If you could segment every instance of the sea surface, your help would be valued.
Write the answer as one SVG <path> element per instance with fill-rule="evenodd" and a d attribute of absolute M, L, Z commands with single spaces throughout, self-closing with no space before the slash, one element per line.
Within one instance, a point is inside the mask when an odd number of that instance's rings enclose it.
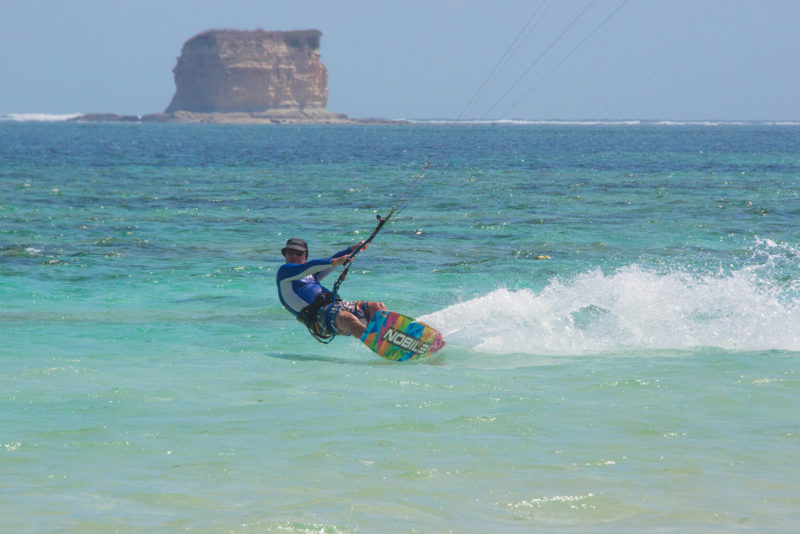
<path fill-rule="evenodd" d="M 800 124 L 724 123 L 420 124 L 355 126 L 106 124 L 0 121 L 0 532 L 71 532 L 521 533 L 534 532 L 799 532 L 800 516 Z M 312 257 L 323 257 L 365 238 L 394 204 L 401 209 L 356 261 L 340 291 L 345 299 L 380 300 L 392 310 L 421 318 L 444 332 L 449 345 L 434 357 L 406 364 L 383 360 L 350 337 L 319 344 L 278 303 L 275 281 L 282 246 L 290 236 L 309 240 Z"/>

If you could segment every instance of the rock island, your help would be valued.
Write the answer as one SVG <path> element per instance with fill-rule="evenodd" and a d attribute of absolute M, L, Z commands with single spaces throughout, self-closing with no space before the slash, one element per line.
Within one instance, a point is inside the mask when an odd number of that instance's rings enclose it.
<path fill-rule="evenodd" d="M 328 97 L 327 70 L 320 58 L 320 41 L 322 34 L 318 29 L 297 31 L 272 31 L 210 30 L 199 34 L 186 41 L 173 71 L 176 91 L 169 105 L 164 112 L 139 117 L 110 114 L 87 114 L 73 120 L 87 121 L 198 122 L 225 123 L 347 123 L 388 122 L 376 119 L 349 119 L 347 115 L 330 113 L 326 108 Z"/>

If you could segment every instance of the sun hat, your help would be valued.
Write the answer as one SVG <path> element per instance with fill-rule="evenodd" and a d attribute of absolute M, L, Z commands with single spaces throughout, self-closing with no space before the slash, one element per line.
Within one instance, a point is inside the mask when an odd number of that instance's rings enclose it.
<path fill-rule="evenodd" d="M 281 253 L 285 256 L 287 250 L 291 249 L 292 250 L 299 251 L 308 254 L 308 246 L 306 241 L 298 238 L 292 238 L 287 241 L 285 248 L 281 249 Z"/>

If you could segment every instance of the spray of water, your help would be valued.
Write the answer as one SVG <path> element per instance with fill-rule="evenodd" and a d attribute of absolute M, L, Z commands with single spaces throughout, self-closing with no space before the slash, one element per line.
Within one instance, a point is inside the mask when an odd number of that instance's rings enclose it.
<path fill-rule="evenodd" d="M 436 326 L 444 332 L 449 345 L 494 354 L 516 353 L 558 355 L 578 355 L 626 351 L 712 347 L 728 350 L 756 351 L 771 350 L 800 351 L 800 283 L 797 279 L 798 249 L 761 239 L 754 249 L 752 265 L 727 272 L 697 274 L 683 270 L 658 271 L 631 264 L 607 274 L 596 268 L 567 280 L 554 279 L 538 294 L 528 289 L 514 290 L 496 289 L 480 297 L 455 304 L 420 319 Z"/>

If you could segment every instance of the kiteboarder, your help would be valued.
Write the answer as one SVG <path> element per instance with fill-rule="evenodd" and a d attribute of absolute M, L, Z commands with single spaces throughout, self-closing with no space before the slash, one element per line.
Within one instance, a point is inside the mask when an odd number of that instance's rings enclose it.
<path fill-rule="evenodd" d="M 279 298 L 283 306 L 301 322 L 307 326 L 312 335 L 319 340 L 325 340 L 337 335 L 350 335 L 360 338 L 370 320 L 377 311 L 387 309 L 383 303 L 367 301 L 343 301 L 337 298 L 334 303 L 334 294 L 319 282 L 336 267 L 343 265 L 354 250 L 366 248 L 369 243 L 362 241 L 343 250 L 326 259 L 309 260 L 307 241 L 297 238 L 290 238 L 281 252 L 287 262 L 279 268 L 276 277 Z"/>

